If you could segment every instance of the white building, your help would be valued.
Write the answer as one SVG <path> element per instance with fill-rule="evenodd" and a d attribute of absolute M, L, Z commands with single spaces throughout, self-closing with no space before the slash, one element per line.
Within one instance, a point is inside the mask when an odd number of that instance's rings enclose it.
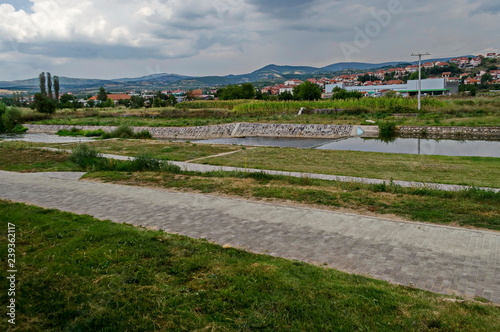
<path fill-rule="evenodd" d="M 391 90 L 400 93 L 405 96 L 415 95 L 418 91 L 418 80 L 410 80 L 405 84 L 383 85 L 361 86 L 346 86 L 342 83 L 334 84 L 329 84 L 325 86 L 325 93 L 331 93 L 335 87 L 339 87 L 348 91 L 355 91 L 367 93 L 371 95 L 373 94 L 377 95 L 383 90 Z M 446 95 L 458 92 L 458 84 L 452 82 L 448 82 L 443 78 L 439 78 L 437 79 L 426 79 L 422 80 L 422 93 L 432 95 Z"/>

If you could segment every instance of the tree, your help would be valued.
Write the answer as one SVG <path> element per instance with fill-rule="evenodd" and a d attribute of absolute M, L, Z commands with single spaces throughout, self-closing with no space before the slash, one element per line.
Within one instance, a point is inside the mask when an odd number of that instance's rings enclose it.
<path fill-rule="evenodd" d="M 41 93 L 36 93 L 34 96 L 34 102 L 33 106 L 38 112 L 45 113 L 54 113 L 56 109 L 56 103 L 51 99 L 45 96 Z"/>
<path fill-rule="evenodd" d="M 60 98 L 59 103 L 59 107 L 62 108 L 73 108 L 73 103 L 74 103 L 76 98 L 73 95 L 69 94 L 63 94 Z"/>
<path fill-rule="evenodd" d="M 46 88 L 46 81 L 45 72 L 43 72 L 39 74 L 39 81 L 40 93 L 43 95 L 41 96 L 45 96 L 47 95 Z"/>
<path fill-rule="evenodd" d="M 49 72 L 47 72 L 47 94 L 48 98 L 53 99 L 52 86 L 52 80 L 51 73 Z"/>
<path fill-rule="evenodd" d="M 106 102 L 108 98 L 107 99 L 107 94 L 104 87 L 100 87 L 99 92 L 97 96 L 97 100 L 101 101 L 102 102 Z"/>
<path fill-rule="evenodd" d="M 175 96 L 173 95 L 169 95 L 168 98 L 167 103 L 173 106 L 177 104 L 177 100 Z"/>
<path fill-rule="evenodd" d="M 309 81 L 307 81 L 293 88 L 293 94 L 295 98 L 295 99 L 302 100 L 316 100 L 321 98 L 322 91 L 320 87 L 316 84 L 313 83 Z"/>
<path fill-rule="evenodd" d="M 361 92 L 355 91 L 348 91 L 339 87 L 335 87 L 332 92 L 333 92 L 332 96 L 331 98 L 335 100 L 336 99 L 359 99 L 363 96 Z"/>
<path fill-rule="evenodd" d="M 289 101 L 294 99 L 294 97 L 292 93 L 288 91 L 284 91 L 278 95 L 278 100 L 283 101 Z"/>
<path fill-rule="evenodd" d="M 87 107 L 93 108 L 95 105 L 95 101 L 91 99 L 92 100 L 88 100 L 87 103 Z"/>
<path fill-rule="evenodd" d="M 223 100 L 246 99 L 253 99 L 255 96 L 255 89 L 251 83 L 245 83 L 241 85 L 229 85 L 223 88 L 218 91 L 219 99 Z"/>
<path fill-rule="evenodd" d="M 140 96 L 132 96 L 131 99 L 131 103 L 130 108 L 135 109 L 141 108 L 144 107 L 145 98 L 144 98 Z"/>
<path fill-rule="evenodd" d="M 115 106 L 115 105 L 112 99 L 108 98 L 106 101 L 102 102 L 101 103 L 102 107 L 107 108 L 114 108 Z"/>
<path fill-rule="evenodd" d="M 484 74 L 481 78 L 481 84 L 489 84 L 487 83 L 493 80 L 493 79 L 492 75 L 488 73 Z"/>
<path fill-rule="evenodd" d="M 468 84 L 461 84 L 459 87 L 459 92 L 467 92 L 471 95 L 469 96 L 476 96 L 477 92 L 477 87 L 476 85 Z"/>
<path fill-rule="evenodd" d="M 418 80 L 419 78 L 419 74 L 417 70 L 416 72 L 414 72 L 409 76 L 408 80 Z M 422 70 L 422 74 L 421 78 L 424 79 L 428 78 L 427 77 L 426 73 L 423 71 Z"/>
<path fill-rule="evenodd" d="M 241 99 L 251 99 L 255 98 L 255 90 L 254 86 L 250 83 L 245 83 L 240 86 Z"/>
<path fill-rule="evenodd" d="M 53 78 L 54 80 L 53 84 L 54 86 L 55 100 L 57 101 L 59 100 L 60 86 L 59 78 L 58 76 L 54 76 Z"/>

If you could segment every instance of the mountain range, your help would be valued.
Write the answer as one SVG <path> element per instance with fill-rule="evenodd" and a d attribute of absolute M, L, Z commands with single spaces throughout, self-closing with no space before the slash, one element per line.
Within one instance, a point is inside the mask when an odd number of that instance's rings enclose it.
<path fill-rule="evenodd" d="M 396 61 L 375 64 L 359 62 L 341 62 L 319 68 L 307 66 L 292 66 L 271 64 L 247 74 L 219 76 L 208 76 L 198 77 L 166 73 L 154 74 L 142 77 L 113 79 L 107 80 L 60 77 L 61 92 L 74 92 L 95 91 L 102 86 L 112 92 L 132 90 L 185 89 L 205 88 L 222 86 L 231 84 L 254 83 L 265 85 L 276 83 L 281 83 L 285 80 L 294 78 L 303 80 L 310 77 L 332 76 L 341 73 L 359 73 L 363 71 L 394 67 L 404 66 L 417 63 Z M 36 92 L 39 88 L 39 81 L 37 77 L 32 79 L 12 81 L 0 81 L 0 89 Z M 452 58 L 428 59 L 424 61 L 447 61 Z"/>

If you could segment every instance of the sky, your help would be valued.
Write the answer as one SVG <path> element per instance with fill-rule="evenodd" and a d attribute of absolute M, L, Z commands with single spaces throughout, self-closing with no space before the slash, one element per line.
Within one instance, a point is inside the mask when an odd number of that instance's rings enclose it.
<path fill-rule="evenodd" d="M 160 73 L 172 73 L 195 76 L 242 74 L 251 72 L 269 64 L 322 67 L 339 62 L 353 61 L 375 63 L 394 61 L 412 61 L 411 53 L 429 52 L 432 58 L 500 52 L 500 1 L 494 0 L 221 0 L 0 0 L 0 81 L 34 78 L 43 71 L 59 76 L 106 79 L 143 76 Z"/>

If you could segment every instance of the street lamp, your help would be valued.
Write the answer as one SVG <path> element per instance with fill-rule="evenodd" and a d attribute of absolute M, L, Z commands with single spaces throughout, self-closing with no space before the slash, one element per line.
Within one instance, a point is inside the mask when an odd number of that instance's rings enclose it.
<path fill-rule="evenodd" d="M 427 53 L 416 53 L 418 54 L 413 54 L 410 56 L 418 56 L 419 58 L 419 69 L 418 88 L 418 109 L 420 112 L 421 108 L 421 62 L 422 56 L 427 56 L 431 54 Z"/>

